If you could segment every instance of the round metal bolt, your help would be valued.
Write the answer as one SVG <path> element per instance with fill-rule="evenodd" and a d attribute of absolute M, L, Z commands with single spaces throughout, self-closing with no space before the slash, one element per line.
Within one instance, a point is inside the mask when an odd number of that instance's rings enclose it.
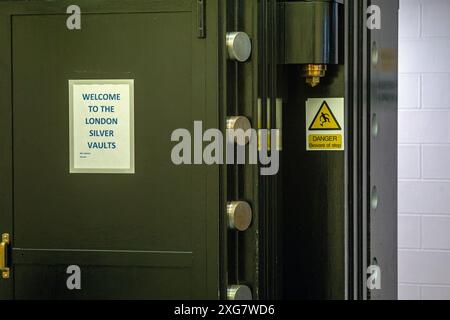
<path fill-rule="evenodd" d="M 233 131 L 234 135 L 234 141 L 239 145 L 246 145 L 250 140 L 251 136 L 246 134 L 251 128 L 251 124 L 249 119 L 247 117 L 241 116 L 235 116 L 233 117 L 229 117 L 227 120 L 227 129 Z"/>
<path fill-rule="evenodd" d="M 230 300 L 252 300 L 252 293 L 249 287 L 245 285 L 232 285 L 228 287 L 227 292 L 227 299 Z"/>
<path fill-rule="evenodd" d="M 228 55 L 231 60 L 235 60 L 241 62 L 247 61 L 250 57 L 252 49 L 251 41 L 249 37 L 246 33 L 242 32 L 231 32 L 226 34 L 226 43 L 228 50 Z"/>
<path fill-rule="evenodd" d="M 227 211 L 229 223 L 229 228 L 233 230 L 246 231 L 250 227 L 252 220 L 252 210 L 250 206 L 247 202 L 241 201 L 229 202 L 227 206 Z"/>

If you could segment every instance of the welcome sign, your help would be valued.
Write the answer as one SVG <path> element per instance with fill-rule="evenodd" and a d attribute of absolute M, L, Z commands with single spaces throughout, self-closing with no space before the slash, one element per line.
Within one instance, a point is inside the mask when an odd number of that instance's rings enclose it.
<path fill-rule="evenodd" d="M 134 80 L 69 80 L 70 148 L 70 173 L 134 173 Z"/>

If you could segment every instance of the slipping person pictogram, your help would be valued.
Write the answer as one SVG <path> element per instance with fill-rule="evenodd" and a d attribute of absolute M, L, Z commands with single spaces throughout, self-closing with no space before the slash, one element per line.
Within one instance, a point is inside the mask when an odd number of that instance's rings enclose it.
<path fill-rule="evenodd" d="M 310 131 L 317 130 L 332 130 L 337 131 L 342 129 L 340 125 L 332 111 L 332 107 L 331 109 L 325 100 L 323 102 L 312 122 L 309 128 Z"/>
<path fill-rule="evenodd" d="M 330 120 L 329 115 L 322 112 L 320 119 L 321 121 L 321 126 L 323 127 L 325 123 L 330 123 Z"/>

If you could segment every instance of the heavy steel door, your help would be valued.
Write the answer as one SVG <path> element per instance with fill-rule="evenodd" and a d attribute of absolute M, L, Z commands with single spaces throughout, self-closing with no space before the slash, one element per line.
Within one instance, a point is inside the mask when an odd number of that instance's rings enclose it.
<path fill-rule="evenodd" d="M 278 298 L 356 299 L 396 297 L 396 246 L 395 147 L 385 141 L 395 139 L 396 42 L 395 38 L 397 1 L 374 1 L 393 18 L 381 31 L 366 29 L 366 11 L 370 1 L 192 0 L 144 0 L 0 1 L 0 233 L 10 236 L 6 254 L 11 277 L 0 280 L 0 298 L 160 298 L 231 298 L 238 296 L 233 289 L 242 288 L 255 299 Z M 99 83 L 117 80 L 134 82 L 134 173 L 70 173 L 72 146 L 69 80 L 94 80 Z M 194 121 L 202 121 L 203 129 L 218 128 L 224 132 L 236 117 L 246 118 L 254 130 L 277 129 L 285 138 L 267 142 L 280 152 L 280 174 L 262 177 L 259 165 L 174 165 L 171 160 L 173 130 L 183 128 L 193 133 Z M 311 153 L 304 148 L 305 102 L 310 98 L 334 98 L 345 100 L 346 152 L 337 153 Z M 245 202 L 252 221 L 246 231 L 232 229 L 233 204 Z M 317 88 L 306 86 L 304 70 L 313 63 L 328 67 L 327 75 Z M 383 291 L 367 291 L 367 265 L 380 266 L 383 271 Z M 248 33 L 249 60 L 233 58 L 233 41 L 238 31 Z M 81 30 L 68 30 L 66 9 L 75 3 L 81 10 Z M 81 269 L 81 290 L 67 289 L 68 267 L 74 265 Z M 316 40 L 333 59 L 302 55 L 310 52 Z M 322 21 L 325 31 L 314 40 L 299 21 L 318 31 L 316 21 Z M 297 48 L 294 60 L 287 49 Z M 0 272 L 3 263 L 0 245 Z M 370 86 L 363 85 L 371 76 Z"/>
<path fill-rule="evenodd" d="M 219 172 L 217 167 L 195 166 L 175 166 L 171 160 L 171 132 L 179 127 L 191 130 L 194 120 L 203 120 L 204 126 L 218 127 L 217 77 L 217 6 L 211 2 L 205 14 L 210 27 L 207 38 L 202 37 L 201 0 L 133 1 L 81 1 L 76 2 L 81 9 L 81 30 L 69 30 L 66 26 L 68 2 L 0 2 L 0 157 L 0 232 L 10 234 L 10 279 L 0 279 L 0 290 L 2 298 L 83 299 L 110 298 L 114 299 L 149 298 L 218 298 L 219 287 Z M 75 79 L 134 79 L 135 174 L 69 173 L 69 94 L 68 81 Z M 81 289 L 69 290 L 66 283 L 68 277 L 67 268 L 72 265 L 79 266 L 81 271 Z"/>

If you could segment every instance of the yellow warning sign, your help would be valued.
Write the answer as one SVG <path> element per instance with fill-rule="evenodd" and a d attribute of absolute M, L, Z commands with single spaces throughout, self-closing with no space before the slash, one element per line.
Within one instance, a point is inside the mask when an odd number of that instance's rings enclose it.
<path fill-rule="evenodd" d="M 308 140 L 310 150 L 338 150 L 342 149 L 342 135 L 330 135 L 316 134 L 313 134 L 309 135 L 309 142 Z"/>
<path fill-rule="evenodd" d="M 345 150 L 345 125 L 344 98 L 311 98 L 306 101 L 306 120 L 305 124 L 306 128 L 306 150 L 311 151 L 326 151 L 330 152 L 335 151 L 341 151 Z"/>
<path fill-rule="evenodd" d="M 319 110 L 313 120 L 309 128 L 309 130 L 342 130 L 342 129 L 339 123 L 326 101 L 323 101 L 323 102 Z"/>

